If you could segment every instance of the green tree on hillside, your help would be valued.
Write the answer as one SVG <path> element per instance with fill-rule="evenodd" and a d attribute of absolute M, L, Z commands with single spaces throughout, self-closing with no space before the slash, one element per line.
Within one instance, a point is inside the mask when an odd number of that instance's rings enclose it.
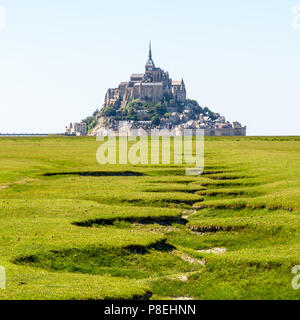
<path fill-rule="evenodd" d="M 112 116 L 116 116 L 116 110 L 112 107 L 107 107 L 102 113 L 103 116 L 108 116 L 106 117 Z"/>
<path fill-rule="evenodd" d="M 155 110 L 157 114 L 162 115 L 164 115 L 167 111 L 167 110 L 166 106 L 161 103 L 157 103 L 155 106 Z"/>
<path fill-rule="evenodd" d="M 160 120 L 158 116 L 156 115 L 154 115 L 151 120 L 153 125 L 156 126 L 158 126 L 160 124 Z"/>

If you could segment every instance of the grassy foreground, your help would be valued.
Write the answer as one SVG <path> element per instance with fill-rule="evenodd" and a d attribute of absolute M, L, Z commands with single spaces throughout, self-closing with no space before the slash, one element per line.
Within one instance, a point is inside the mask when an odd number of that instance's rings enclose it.
<path fill-rule="evenodd" d="M 147 165 L 110 165 L 100 166 L 96 161 L 96 152 L 100 143 L 91 137 L 78 138 L 56 137 L 28 138 L 0 138 L 0 266 L 5 266 L 7 277 L 7 288 L 0 291 L 0 299 L 176 299 L 180 298 L 209 299 L 300 299 L 300 291 L 292 289 L 291 282 L 294 276 L 291 272 L 293 266 L 300 264 L 300 138 L 229 137 L 207 138 L 205 144 L 205 173 L 201 176 L 184 176 L 184 167 L 176 165 L 161 166 Z"/>

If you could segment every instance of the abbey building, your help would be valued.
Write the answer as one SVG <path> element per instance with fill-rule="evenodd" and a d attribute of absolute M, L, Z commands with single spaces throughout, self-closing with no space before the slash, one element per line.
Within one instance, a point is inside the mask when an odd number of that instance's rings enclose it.
<path fill-rule="evenodd" d="M 174 100 L 176 102 L 186 102 L 186 92 L 185 85 L 183 80 L 175 81 L 170 78 L 169 73 L 155 66 L 152 56 L 151 44 L 150 42 L 149 52 L 149 56 L 145 66 L 145 73 L 141 74 L 132 74 L 129 82 L 121 82 L 118 88 L 114 88 L 108 89 L 105 99 L 104 107 L 110 106 L 115 108 L 117 107 L 125 108 L 129 100 L 142 100 L 156 103 L 162 100 L 163 97 L 167 97 Z"/>

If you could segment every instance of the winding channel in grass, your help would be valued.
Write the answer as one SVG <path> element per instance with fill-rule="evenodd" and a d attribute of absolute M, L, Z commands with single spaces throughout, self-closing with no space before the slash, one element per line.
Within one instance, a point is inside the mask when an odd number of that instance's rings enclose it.
<path fill-rule="evenodd" d="M 55 271 L 62 271 L 93 274 L 98 274 L 135 279 L 150 279 L 169 278 L 175 277 L 181 281 L 187 281 L 189 276 L 205 267 L 204 253 L 226 253 L 226 248 L 211 248 L 207 250 L 194 250 L 190 247 L 185 250 L 172 244 L 172 237 L 168 237 L 168 233 L 189 233 L 195 241 L 199 241 L 199 236 L 210 233 L 240 231 L 246 226 L 230 225 L 225 226 L 219 225 L 194 225 L 188 219 L 199 210 L 199 203 L 194 200 L 186 200 L 185 204 L 189 205 L 190 209 L 177 216 L 155 216 L 102 218 L 79 221 L 73 221 L 73 225 L 80 227 L 100 228 L 106 226 L 114 226 L 126 228 L 142 228 L 147 225 L 158 225 L 153 232 L 163 233 L 166 238 L 147 246 L 137 246 L 117 247 L 89 246 L 81 249 L 75 248 L 49 251 L 27 256 L 20 256 L 14 259 L 14 263 L 22 265 L 28 264 L 37 267 Z M 221 183 L 203 183 L 200 189 L 193 183 L 190 190 L 153 188 L 148 188 L 145 192 L 186 192 L 198 195 L 214 197 L 218 195 L 224 197 L 232 195 L 237 196 L 244 196 L 246 192 L 209 191 L 210 188 L 218 187 L 226 182 L 246 178 L 232 175 L 228 176 L 228 172 L 218 171 L 210 171 L 203 174 L 210 179 Z M 73 175 L 97 177 L 102 176 L 143 176 L 137 172 L 101 172 L 56 173 L 49 173 L 44 176 L 58 176 Z M 168 199 L 167 203 L 181 203 L 175 199 Z M 229 187 L 236 187 L 244 184 L 234 183 Z M 150 298 L 149 292 L 144 298 Z M 187 186 L 191 181 L 186 181 Z"/>

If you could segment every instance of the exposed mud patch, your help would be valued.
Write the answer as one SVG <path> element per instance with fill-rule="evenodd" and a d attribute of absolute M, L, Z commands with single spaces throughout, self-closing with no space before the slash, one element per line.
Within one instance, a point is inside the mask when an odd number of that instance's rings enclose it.
<path fill-rule="evenodd" d="M 222 254 L 226 253 L 227 249 L 225 248 L 219 248 L 218 247 L 214 248 L 205 250 L 199 250 L 196 252 L 202 253 L 217 254 Z"/>
<path fill-rule="evenodd" d="M 196 182 L 196 180 L 192 179 L 194 180 L 166 180 L 168 181 L 164 180 L 155 180 L 151 181 L 151 185 L 152 183 L 155 184 L 168 184 L 172 183 L 177 184 L 188 184 Z"/>
<path fill-rule="evenodd" d="M 229 172 L 230 171 L 224 172 L 226 171 L 211 170 L 204 170 L 204 171 L 202 175 L 204 176 L 209 175 L 220 174 L 224 174 Z"/>
<path fill-rule="evenodd" d="M 171 252 L 176 249 L 175 247 L 167 243 L 166 244 L 166 240 L 163 240 L 159 241 L 154 244 L 147 246 L 131 245 L 124 248 L 126 250 L 130 251 L 130 253 L 135 254 L 145 254 L 149 253 L 150 250 L 153 249 L 157 251 L 164 252 Z"/>
<path fill-rule="evenodd" d="M 178 279 L 179 281 L 184 282 L 188 281 L 188 277 L 185 275 L 181 276 L 179 276 Z"/>
<path fill-rule="evenodd" d="M 248 187 L 259 186 L 263 184 L 264 183 L 254 182 L 234 182 L 234 180 L 227 180 L 229 181 L 222 180 L 224 181 L 220 180 L 219 181 L 214 183 L 212 182 L 204 182 L 199 184 L 200 186 L 205 187 L 217 188 L 224 187 Z"/>
<path fill-rule="evenodd" d="M 191 264 L 198 264 L 204 266 L 206 263 L 206 261 L 193 258 L 189 256 L 184 254 L 185 255 L 181 255 L 181 258 L 185 261 Z"/>
<path fill-rule="evenodd" d="M 236 180 L 241 179 L 250 178 L 252 177 L 240 176 L 210 176 L 209 179 L 216 180 Z"/>
<path fill-rule="evenodd" d="M 188 210 L 183 211 L 183 214 L 190 215 L 197 213 L 197 211 L 192 209 Z"/>
<path fill-rule="evenodd" d="M 213 233 L 225 231 L 225 232 L 234 231 L 238 231 L 246 228 L 244 227 L 246 226 L 194 226 L 190 225 L 189 228 L 191 231 L 202 234 L 205 233 Z"/>
<path fill-rule="evenodd" d="M 261 195 L 263 193 L 260 193 L 256 191 L 251 192 L 249 191 L 242 191 L 244 190 L 238 191 L 221 191 L 211 190 L 213 191 L 207 190 L 201 190 L 196 192 L 196 194 L 200 196 L 215 197 L 256 197 Z"/>
<path fill-rule="evenodd" d="M 258 205 L 253 205 L 245 203 L 231 204 L 224 204 L 220 203 L 214 204 L 206 204 L 202 202 L 203 203 L 195 203 L 192 207 L 199 210 L 203 209 L 212 208 L 226 210 L 233 210 L 237 211 L 246 209 L 253 210 L 266 210 L 273 211 L 280 210 L 292 212 L 295 211 L 293 210 L 295 209 L 282 206 L 276 206 Z"/>
<path fill-rule="evenodd" d="M 118 176 L 122 177 L 123 176 L 144 176 L 145 174 L 140 172 L 128 171 L 86 171 L 84 172 L 68 172 L 52 173 L 48 173 L 44 174 L 44 176 L 49 177 L 54 176 L 58 176 L 75 175 L 82 176 L 99 177 L 103 176 L 107 177 L 114 176 L 118 177 Z"/>
<path fill-rule="evenodd" d="M 128 217 L 124 218 L 98 219 L 89 220 L 78 222 L 74 222 L 71 224 L 82 227 L 105 226 L 113 225 L 117 223 L 118 222 L 128 222 L 133 224 L 135 223 L 142 224 L 146 225 L 157 224 L 164 226 L 170 226 L 174 223 L 178 224 L 185 225 L 189 222 L 188 221 L 180 216 L 169 216 L 171 217 L 166 216 L 164 217 Z"/>
<path fill-rule="evenodd" d="M 146 200 L 148 199 L 122 199 L 120 202 L 124 204 L 132 205 L 137 206 L 141 206 L 168 207 L 183 207 L 185 208 L 194 205 L 194 203 L 198 203 L 203 201 L 199 195 L 199 199 L 185 199 L 187 200 L 181 199 L 171 199 L 173 198 L 166 199 L 150 200 L 152 199 Z"/>
<path fill-rule="evenodd" d="M 196 192 L 200 195 L 198 192 L 199 191 L 201 191 L 201 189 L 197 188 L 193 189 L 160 189 L 147 189 L 143 190 L 144 192 L 155 193 L 184 193 L 195 194 Z"/>

